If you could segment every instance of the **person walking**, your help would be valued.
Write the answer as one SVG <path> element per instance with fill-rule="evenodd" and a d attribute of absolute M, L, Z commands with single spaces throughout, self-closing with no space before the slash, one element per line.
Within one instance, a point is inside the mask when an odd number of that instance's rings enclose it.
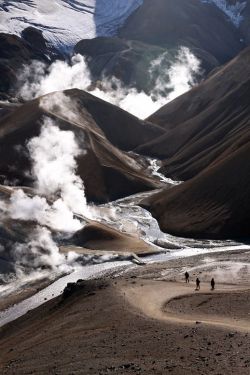
<path fill-rule="evenodd" d="M 195 288 L 196 291 L 200 290 L 200 280 L 197 276 L 196 281 L 196 290 Z"/>
<path fill-rule="evenodd" d="M 211 280 L 211 290 L 213 291 L 215 288 L 215 281 L 213 277 Z"/>
<path fill-rule="evenodd" d="M 185 275 L 185 279 L 186 283 L 189 283 L 189 274 L 186 270 Z"/>

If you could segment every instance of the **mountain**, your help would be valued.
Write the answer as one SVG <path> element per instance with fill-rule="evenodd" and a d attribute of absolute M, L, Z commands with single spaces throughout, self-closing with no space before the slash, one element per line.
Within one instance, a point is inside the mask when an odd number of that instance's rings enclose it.
<path fill-rule="evenodd" d="M 241 32 L 233 22 L 229 22 L 223 11 L 211 2 L 196 0 L 170 0 L 167 2 L 164 0 L 157 0 L 153 2 L 149 0 L 145 0 L 140 8 L 131 15 L 120 32 L 121 38 L 139 40 L 151 44 L 161 45 L 167 47 L 172 47 L 178 45 L 182 45 L 205 52 L 220 63 L 222 63 L 234 57 L 244 46 L 240 39 L 242 38 Z"/>
<path fill-rule="evenodd" d="M 250 88 L 250 48 L 247 48 L 233 60 L 212 74 L 209 78 L 187 93 L 179 97 L 162 108 L 147 119 L 167 130 L 164 135 L 137 148 L 136 152 L 146 154 L 163 159 L 163 166 L 160 170 L 166 175 L 179 180 L 185 180 L 194 176 L 206 168 L 215 164 L 227 156 L 240 145 L 248 141 L 247 135 L 249 130 L 250 112 L 249 102 Z"/>
<path fill-rule="evenodd" d="M 97 0 L 61 0 L 57 1 L 53 0 L 46 0 L 41 1 L 37 0 L 2 0 L 0 6 L 1 20 L 0 31 L 20 36 L 22 31 L 29 26 L 34 27 L 43 32 L 46 39 L 53 44 L 54 47 L 65 50 L 70 49 L 81 39 L 92 38 L 96 36 L 101 36 L 114 35 L 126 19 L 142 2 L 142 0 Z"/>
<path fill-rule="evenodd" d="M 158 221 L 163 231 L 180 236 L 188 237 L 221 239 L 234 238 L 249 238 L 250 206 L 250 113 L 249 99 L 250 95 L 250 48 L 247 48 L 237 57 L 217 71 L 197 87 L 167 105 L 151 116 L 150 120 L 161 126 L 166 130 L 166 134 L 138 149 L 137 151 L 160 155 L 166 158 L 161 169 L 165 174 L 186 181 L 179 185 L 159 193 L 143 201 L 142 205 L 148 209 Z"/>
<path fill-rule="evenodd" d="M 132 151 L 142 143 L 147 142 L 155 138 L 162 136 L 165 132 L 160 126 L 141 120 L 116 106 L 113 105 L 90 94 L 79 90 L 72 90 L 70 93 L 71 98 L 80 101 L 81 106 L 85 108 L 92 117 L 97 125 L 104 133 L 108 140 L 115 146 L 124 151 Z"/>
<path fill-rule="evenodd" d="M 116 37 L 100 38 L 79 41 L 75 46 L 74 51 L 86 57 L 90 69 L 95 80 L 100 80 L 105 76 L 114 76 L 126 84 L 149 93 L 162 81 L 161 90 L 166 95 L 168 94 L 167 87 L 169 80 L 167 73 L 174 63 L 184 63 L 183 58 L 178 56 L 180 49 L 184 47 L 200 61 L 200 72 L 205 76 L 215 68 L 230 60 L 249 44 L 248 32 L 250 27 L 245 25 L 250 15 L 250 2 L 242 2 L 216 1 L 186 0 L 158 0 L 154 1 L 144 0 L 142 5 L 135 10 L 127 19 L 117 33 Z M 201 75 L 194 73 L 194 79 L 201 80 Z"/>
<path fill-rule="evenodd" d="M 126 233 L 121 232 L 98 222 L 94 222 L 94 221 L 84 226 L 84 228 L 74 234 L 69 240 L 71 244 L 73 243 L 76 248 L 74 249 L 78 254 L 82 252 L 86 254 L 86 248 L 92 250 L 96 250 L 112 252 L 116 253 L 132 252 L 136 254 L 145 254 L 151 252 L 156 252 L 156 249 L 153 250 L 151 245 L 147 243 L 140 239 L 138 235 L 133 235 Z M 67 247 L 65 245 L 62 250 L 65 252 L 67 251 Z M 69 247 L 68 250 L 72 252 L 72 247 Z"/>
<path fill-rule="evenodd" d="M 133 157 L 117 148 L 114 144 L 121 145 L 124 149 L 130 148 L 138 143 L 141 138 L 148 139 L 161 134 L 161 130 L 156 126 L 145 123 L 125 112 L 84 92 L 75 89 L 66 91 L 62 93 L 53 93 L 26 103 L 20 106 L 8 109 L 0 119 L 0 170 L 1 180 L 25 186 L 32 186 L 32 179 L 29 175 L 30 159 L 24 149 L 29 139 L 39 134 L 44 117 L 50 118 L 63 129 L 72 130 L 80 140 L 84 136 L 84 147 L 85 153 L 78 158 L 78 173 L 84 182 L 88 199 L 97 202 L 103 202 L 146 190 L 161 186 L 160 182 L 151 178 L 142 165 L 138 163 Z M 104 128 L 108 138 L 105 137 Z M 108 139 L 112 139 L 113 145 Z"/>
<path fill-rule="evenodd" d="M 156 217 L 164 231 L 185 236 L 223 238 L 230 236 L 248 236 L 248 209 L 240 211 L 239 207 L 248 205 L 248 167 L 242 161 L 248 160 L 249 140 L 250 48 L 245 48 L 250 42 L 249 31 L 250 1 L 193 0 L 117 1 L 73 1 L 63 0 L 40 3 L 36 0 L 6 1 L 0 4 L 2 18 L 0 40 L 0 99 L 7 99 L 11 102 L 0 102 L 0 182 L 5 185 L 19 185 L 33 189 L 34 181 L 31 172 L 31 161 L 27 151 L 27 142 L 39 134 L 46 118 L 61 129 L 73 131 L 82 149 L 82 153 L 77 159 L 77 173 L 84 182 L 88 202 L 103 203 L 140 192 L 164 187 L 162 183 L 151 176 L 139 154 L 162 159 L 161 172 L 168 177 L 185 182 L 142 202 Z M 113 77 L 119 78 L 128 91 L 132 88 L 145 92 L 154 101 L 161 97 L 168 98 L 172 70 L 178 79 L 183 82 L 182 69 L 186 68 L 187 88 L 196 85 L 192 90 L 174 100 L 143 121 L 116 107 L 81 90 L 73 89 L 47 95 L 21 104 L 15 98 L 15 89 L 20 68 L 35 61 L 34 65 L 45 64 L 45 74 L 50 74 L 50 64 L 57 59 L 64 60 L 69 71 L 75 64 L 70 65 L 68 52 L 84 55 L 92 74 L 89 90 L 99 88 L 103 92 L 108 89 L 101 81 L 110 82 L 110 89 L 118 94 L 121 88 Z M 126 247 L 128 239 L 92 224 L 76 237 L 82 246 L 98 234 L 103 242 L 111 236 L 115 247 L 116 239 Z M 3 232 L 3 238 L 10 234 Z"/>
<path fill-rule="evenodd" d="M 169 51 L 167 56 L 162 60 L 157 68 L 157 72 L 154 72 L 154 68 L 151 63 L 167 53 L 165 49 L 159 46 L 149 45 L 144 42 L 127 40 L 116 37 L 99 37 L 92 39 L 79 41 L 74 48 L 74 52 L 85 57 L 94 80 L 102 80 L 103 76 L 108 77 L 115 77 L 125 84 L 125 86 L 132 86 L 144 91 L 150 93 L 153 88 L 158 77 L 158 73 L 160 69 L 165 71 L 169 69 L 172 63 L 174 63 L 176 56 L 176 50 Z"/>
<path fill-rule="evenodd" d="M 200 61 L 189 49 L 179 45 L 169 48 L 162 46 L 148 44 L 140 41 L 128 40 L 115 37 L 100 37 L 89 40 L 83 40 L 77 43 L 73 52 L 84 56 L 89 68 L 94 82 L 98 88 L 103 80 L 110 78 L 114 88 L 119 92 L 119 87 L 128 89 L 135 88 L 139 92 L 143 92 L 152 97 L 154 102 L 160 97 L 165 98 L 164 102 L 169 101 L 168 96 L 174 89 L 174 78 L 170 77 L 176 70 L 181 69 L 186 70 L 187 74 L 190 78 L 182 77 L 186 84 L 186 91 L 192 85 L 201 79 L 203 72 Z M 210 61 L 207 66 L 208 71 L 216 67 L 217 61 Z M 119 79 L 118 85 L 116 79 Z"/>
<path fill-rule="evenodd" d="M 152 246 L 139 237 L 137 233 L 130 234 L 84 217 L 72 211 L 72 218 L 62 218 L 65 212 L 61 212 L 59 220 L 68 226 L 62 230 L 64 234 L 60 235 L 60 228 L 55 227 L 55 221 L 47 222 L 44 227 L 39 220 L 50 210 L 53 216 L 60 206 L 59 187 L 54 194 L 37 191 L 36 178 L 33 173 L 34 161 L 28 147 L 29 141 L 40 135 L 44 127 L 55 128 L 73 133 L 81 152 L 73 155 L 76 162 L 76 170 L 68 170 L 74 150 L 74 144 L 67 145 L 66 134 L 57 135 L 51 145 L 53 151 L 48 162 L 45 150 L 39 156 L 39 162 L 43 162 L 47 172 L 49 163 L 57 162 L 60 158 L 57 153 L 58 143 L 62 142 L 63 153 L 60 166 L 49 172 L 56 174 L 59 169 L 56 183 L 65 182 L 74 174 L 80 177 L 66 192 L 76 201 L 79 187 L 82 192 L 79 206 L 85 207 L 85 196 L 89 204 L 86 211 L 94 212 L 94 217 L 105 222 L 115 213 L 115 209 L 100 209 L 95 203 L 103 203 L 137 193 L 162 187 L 163 185 L 159 178 L 154 178 L 145 165 L 134 155 L 121 150 L 129 150 L 140 144 L 141 139 L 148 140 L 163 134 L 163 130 L 157 126 L 140 120 L 126 112 L 81 90 L 74 89 L 61 92 L 55 92 L 25 103 L 0 103 L 0 185 L 0 203 L 1 209 L 0 238 L 1 249 L 0 254 L 0 283 L 5 283 L 10 274 L 15 275 L 19 268 L 25 273 L 33 272 L 33 266 L 41 270 L 49 270 L 54 266 L 39 254 L 49 254 L 51 244 L 58 254 L 76 253 L 78 262 L 84 264 L 96 257 L 103 255 L 102 251 L 108 251 L 111 258 L 120 253 L 120 259 L 128 258 L 139 261 L 134 254 L 152 253 Z M 14 210 L 19 210 L 21 204 L 21 213 L 29 207 L 31 210 L 28 217 L 9 215 L 7 210 L 16 194 L 21 194 L 21 201 L 14 203 Z M 49 230 L 50 239 L 43 247 L 43 236 Z M 47 206 L 36 214 L 36 202 Z M 69 220 L 77 221 L 80 225 L 71 229 Z M 36 143 L 35 152 L 40 147 Z M 45 142 L 52 141 L 47 137 Z M 19 259 L 19 251 L 23 252 Z M 82 180 L 84 184 L 84 189 L 81 184 Z M 55 199 L 57 203 L 53 206 Z"/>
<path fill-rule="evenodd" d="M 232 149 L 230 154 L 212 167 L 205 170 L 197 176 L 190 180 L 182 184 L 167 191 L 164 191 L 143 202 L 143 206 L 150 210 L 157 219 L 162 230 L 175 235 L 187 237 L 223 239 L 236 238 L 249 238 L 250 232 L 250 193 L 249 189 L 250 185 L 250 133 L 248 132 L 242 141 L 242 145 L 237 145 L 236 149 Z"/>

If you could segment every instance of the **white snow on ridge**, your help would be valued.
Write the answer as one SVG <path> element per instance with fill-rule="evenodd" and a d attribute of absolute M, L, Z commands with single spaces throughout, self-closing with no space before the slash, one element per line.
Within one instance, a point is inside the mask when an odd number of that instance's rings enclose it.
<path fill-rule="evenodd" d="M 108 36 L 115 35 L 118 29 L 135 9 L 143 3 L 143 0 L 20 0 L 0 0 L 0 32 L 10 33 L 20 35 L 23 29 L 29 26 L 33 26 L 43 31 L 45 38 L 55 46 L 61 48 L 69 48 L 76 44 L 80 39 L 89 39 L 98 36 Z"/>
<path fill-rule="evenodd" d="M 235 4 L 230 3 L 226 0 L 202 0 L 203 3 L 211 3 L 215 4 L 218 8 L 224 12 L 235 26 L 239 27 L 243 19 L 242 13 L 245 8 L 247 4 L 247 2 L 242 0 L 235 0 Z"/>

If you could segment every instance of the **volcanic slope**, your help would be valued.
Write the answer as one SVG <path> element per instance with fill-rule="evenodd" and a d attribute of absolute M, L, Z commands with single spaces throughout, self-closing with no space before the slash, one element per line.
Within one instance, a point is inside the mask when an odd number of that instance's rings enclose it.
<path fill-rule="evenodd" d="M 250 48 L 247 48 L 229 63 L 217 71 L 208 79 L 187 93 L 171 102 L 152 115 L 148 120 L 159 125 L 167 131 L 164 135 L 137 148 L 136 152 L 146 154 L 163 159 L 163 166 L 160 171 L 176 180 L 186 180 L 192 178 L 206 168 L 214 165 L 229 156 L 236 150 L 241 147 L 249 141 L 250 108 L 249 104 L 250 88 Z"/>
<path fill-rule="evenodd" d="M 138 40 L 146 43 L 171 47 L 178 46 L 185 46 L 196 49 L 202 54 L 206 55 L 205 60 L 216 59 L 220 64 L 232 58 L 244 47 L 244 42 L 240 39 L 243 37 L 240 30 L 231 22 L 221 9 L 206 1 L 194 0 L 170 0 L 166 2 L 165 0 L 157 0 L 153 2 L 149 0 L 145 0 L 142 5 L 128 18 L 120 32 L 120 37 L 132 40 Z"/>
<path fill-rule="evenodd" d="M 248 29 L 242 25 L 246 22 L 249 12 L 248 7 L 242 7 L 242 13 L 228 4 L 227 9 L 231 9 L 231 18 L 216 4 L 212 1 L 190 0 L 158 0 L 154 1 L 146 0 L 128 18 L 116 37 L 104 37 L 81 40 L 76 45 L 74 51 L 85 56 L 94 79 L 102 80 L 104 76 L 114 76 L 123 82 L 126 86 L 130 85 L 150 94 L 162 82 L 160 90 L 167 96 L 169 92 L 168 84 L 169 80 L 168 72 L 175 63 L 184 63 L 184 58 L 179 55 L 184 46 L 199 59 L 201 70 L 193 73 L 193 78 L 198 81 L 210 71 L 233 58 L 250 43 L 242 30 Z"/>
<path fill-rule="evenodd" d="M 0 119 L 0 173 L 2 182 L 7 181 L 24 186 L 32 186 L 32 181 L 27 172 L 30 170 L 31 164 L 29 157 L 25 151 L 25 146 L 30 138 L 38 135 L 45 118 L 48 117 L 52 119 L 54 124 L 65 130 L 70 130 L 74 132 L 84 152 L 78 159 L 78 173 L 84 181 L 87 198 L 97 202 L 103 202 L 139 192 L 162 186 L 160 182 L 150 177 L 139 163 L 129 155 L 114 146 L 106 137 L 102 129 L 107 124 L 106 130 L 114 142 L 121 143 L 122 137 L 132 143 L 131 147 L 138 141 L 144 130 L 147 137 L 159 134 L 162 130 L 155 126 L 151 125 L 143 127 L 144 123 L 123 111 L 90 95 L 79 90 L 69 90 L 62 93 L 53 93 L 26 103 L 18 108 L 13 109 Z M 92 108 L 93 118 L 88 110 L 88 104 Z M 134 138 L 132 142 L 132 126 L 134 130 Z M 107 126 L 113 126 L 113 133 L 111 137 L 112 129 Z M 106 105 L 109 110 L 104 110 Z M 103 114 L 103 121 L 100 120 Z"/>
<path fill-rule="evenodd" d="M 250 238 L 250 232 L 250 137 L 248 136 L 231 151 L 231 155 L 229 155 L 212 167 L 208 168 L 192 179 L 168 191 L 163 191 L 146 200 L 141 204 L 149 209 L 159 222 L 161 228 L 166 232 L 186 237 L 207 238 Z"/>

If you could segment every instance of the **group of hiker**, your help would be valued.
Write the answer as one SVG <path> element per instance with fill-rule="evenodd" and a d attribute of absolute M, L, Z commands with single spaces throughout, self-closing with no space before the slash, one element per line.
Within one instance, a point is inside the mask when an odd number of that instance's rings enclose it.
<path fill-rule="evenodd" d="M 200 283 L 201 283 L 199 278 L 197 276 L 196 281 L 196 289 L 195 289 L 196 291 L 200 290 Z M 215 282 L 214 278 L 212 278 L 210 283 L 211 285 L 211 290 L 214 290 L 215 288 Z M 189 278 L 190 276 L 188 272 L 186 270 L 185 275 L 186 284 L 187 283 L 189 283 Z"/>

